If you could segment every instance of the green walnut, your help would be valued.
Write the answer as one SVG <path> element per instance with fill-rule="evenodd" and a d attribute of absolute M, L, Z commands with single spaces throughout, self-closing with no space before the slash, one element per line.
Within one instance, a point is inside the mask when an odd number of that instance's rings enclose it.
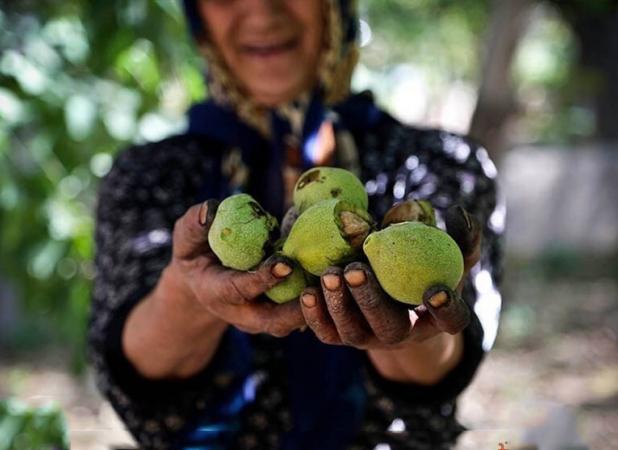
<path fill-rule="evenodd" d="M 247 194 L 238 194 L 229 197 L 221 202 L 208 234 L 208 241 L 211 248 L 224 266 L 238 270 L 249 270 L 258 265 L 272 246 L 273 239 L 276 234 L 278 226 L 277 220 L 262 208 L 257 201 Z"/>
<path fill-rule="evenodd" d="M 370 234 L 364 242 L 363 249 L 382 288 L 393 298 L 404 303 L 415 305 L 422 303 L 423 294 L 428 288 L 437 284 L 443 284 L 454 290 L 463 275 L 463 257 L 457 243 L 445 232 L 437 228 L 418 222 L 404 222 L 391 225 L 384 229 Z"/>
<path fill-rule="evenodd" d="M 282 281 L 265 293 L 268 298 L 279 304 L 294 300 L 298 298 L 307 285 L 307 282 L 304 271 L 298 263 L 293 262 L 293 271 Z"/>
<path fill-rule="evenodd" d="M 298 180 L 295 186 L 293 194 L 293 203 L 301 214 L 310 207 L 324 200 L 335 199 L 342 200 L 362 209 L 367 210 L 368 206 L 368 197 L 363 185 L 359 179 L 352 173 L 344 169 L 333 167 L 315 167 L 303 173 Z"/>
<path fill-rule="evenodd" d="M 349 203 L 335 199 L 320 202 L 310 207 L 297 218 L 283 247 L 283 253 L 299 262 L 306 271 L 319 277 L 327 267 L 353 260 L 360 252 L 363 242 L 372 229 L 373 221 L 367 212 Z"/>
<path fill-rule="evenodd" d="M 396 204 L 389 209 L 383 218 L 382 227 L 387 227 L 388 225 L 410 221 L 422 222 L 427 225 L 436 226 L 435 212 L 430 202 L 426 200 L 421 200 L 409 199 Z"/>

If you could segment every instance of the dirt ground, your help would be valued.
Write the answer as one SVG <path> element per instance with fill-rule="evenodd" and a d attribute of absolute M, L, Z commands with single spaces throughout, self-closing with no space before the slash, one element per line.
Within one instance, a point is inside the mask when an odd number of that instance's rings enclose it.
<path fill-rule="evenodd" d="M 541 449 L 572 449 L 577 448 L 606 449 L 615 448 L 618 441 L 618 355 L 616 343 L 618 331 L 618 282 L 614 279 L 598 279 L 585 281 L 559 280 L 548 282 L 528 278 L 519 280 L 513 279 L 505 288 L 505 295 L 510 302 L 505 309 L 500 335 L 496 346 L 489 355 L 472 385 L 464 394 L 460 403 L 460 417 L 463 422 L 482 436 L 481 430 L 495 430 L 499 441 L 510 441 L 522 445 L 535 443 Z M 477 446 L 467 446 L 465 436 L 460 445 L 461 449 L 499 448 L 480 441 Z"/>
<path fill-rule="evenodd" d="M 506 304 L 502 318 L 502 325 L 496 345 L 488 356 L 473 383 L 462 396 L 459 407 L 460 420 L 471 430 L 463 435 L 458 444 L 458 449 L 582 449 L 614 449 L 618 438 L 618 355 L 616 343 L 618 332 L 618 280 L 611 278 L 599 278 L 575 281 L 566 279 L 540 280 L 522 273 L 509 279 L 503 290 Z M 105 450 L 115 447 L 131 447 L 132 441 L 107 403 L 103 402 L 93 385 L 91 375 L 77 381 L 62 369 L 61 358 L 49 353 L 36 364 L 26 360 L 0 363 L 0 396 L 17 396 L 33 406 L 52 400 L 60 403 L 67 415 L 71 443 L 74 450 Z"/>

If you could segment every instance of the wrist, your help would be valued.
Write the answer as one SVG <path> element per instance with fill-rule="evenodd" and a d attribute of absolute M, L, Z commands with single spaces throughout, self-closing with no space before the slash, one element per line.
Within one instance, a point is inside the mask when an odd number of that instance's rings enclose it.
<path fill-rule="evenodd" d="M 159 282 L 149 299 L 158 319 L 167 322 L 171 320 L 189 333 L 192 329 L 197 333 L 208 331 L 212 327 L 221 327 L 225 322 L 211 313 L 200 301 L 183 277 L 179 275 L 177 266 L 170 264 L 163 271 Z"/>
<path fill-rule="evenodd" d="M 127 358 L 142 375 L 150 379 L 186 378 L 200 371 L 211 359 L 228 324 L 207 311 L 184 281 L 176 265 L 170 264 L 163 271 L 155 289 L 138 304 L 130 314 L 123 332 L 123 349 Z"/>
<path fill-rule="evenodd" d="M 403 382 L 411 382 L 428 385 L 436 384 L 460 362 L 463 352 L 463 337 L 461 333 L 453 335 L 443 332 L 420 342 L 412 340 L 395 349 L 376 349 L 368 350 L 368 356 L 374 367 L 383 377 L 392 381 Z"/>
<path fill-rule="evenodd" d="M 169 265 L 165 267 L 154 290 L 148 297 L 156 308 L 164 317 L 170 313 L 176 313 L 184 312 L 188 314 L 194 314 L 207 320 L 211 315 L 199 301 L 193 290 L 190 286 L 178 262 L 172 260 Z"/>

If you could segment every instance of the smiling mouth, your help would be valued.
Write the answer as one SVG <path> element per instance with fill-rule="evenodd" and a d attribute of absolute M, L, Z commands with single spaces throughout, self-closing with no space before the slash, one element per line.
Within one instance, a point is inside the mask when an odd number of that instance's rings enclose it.
<path fill-rule="evenodd" d="M 248 44 L 242 46 L 243 51 L 248 54 L 254 56 L 270 56 L 275 55 L 289 51 L 293 50 L 297 47 L 298 43 L 298 39 L 294 39 L 289 40 L 277 43 L 271 44 Z"/>

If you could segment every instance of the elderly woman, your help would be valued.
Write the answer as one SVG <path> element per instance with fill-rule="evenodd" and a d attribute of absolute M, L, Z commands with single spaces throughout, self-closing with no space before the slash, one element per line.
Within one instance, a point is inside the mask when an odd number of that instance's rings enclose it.
<path fill-rule="evenodd" d="M 142 448 L 275 449 L 448 449 L 464 428 L 455 421 L 456 399 L 470 381 L 495 336 L 500 297 L 496 289 L 500 263 L 499 234 L 490 220 L 496 208 L 495 169 L 485 150 L 462 137 L 438 130 L 424 130 L 402 125 L 375 105 L 370 93 L 350 94 L 350 78 L 358 56 L 356 7 L 354 0 L 185 0 L 185 9 L 196 42 L 207 60 L 210 101 L 191 108 L 187 133 L 122 151 L 101 187 L 97 215 L 97 272 L 90 330 L 91 354 L 101 388 Z M 269 212 L 281 219 L 290 202 L 290 191 L 300 173 L 315 165 L 340 166 L 356 173 L 366 185 L 372 214 L 379 220 L 395 202 L 408 198 L 428 198 L 437 210 L 438 221 L 455 239 L 464 253 L 466 273 L 455 292 L 440 285 L 426 291 L 422 304 L 413 310 L 390 299 L 380 288 L 370 268 L 361 262 L 325 270 L 318 287 L 308 287 L 298 300 L 277 306 L 261 295 L 290 274 L 289 260 L 272 256 L 254 271 L 239 272 L 222 267 L 208 247 L 207 233 L 219 200 L 238 192 L 250 192 Z"/>

